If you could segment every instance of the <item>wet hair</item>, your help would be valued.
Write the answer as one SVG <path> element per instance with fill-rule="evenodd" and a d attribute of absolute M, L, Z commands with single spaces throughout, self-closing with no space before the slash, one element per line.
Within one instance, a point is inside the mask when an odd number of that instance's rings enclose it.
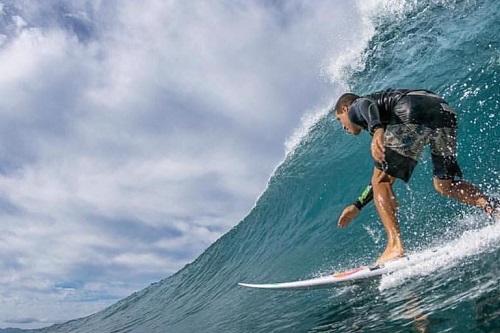
<path fill-rule="evenodd" d="M 351 93 L 344 93 L 344 94 L 340 96 L 336 103 L 334 107 L 331 111 L 337 113 L 339 113 L 341 109 L 344 105 L 348 106 L 352 104 L 352 102 L 358 98 L 359 98 L 359 96 L 355 94 Z"/>

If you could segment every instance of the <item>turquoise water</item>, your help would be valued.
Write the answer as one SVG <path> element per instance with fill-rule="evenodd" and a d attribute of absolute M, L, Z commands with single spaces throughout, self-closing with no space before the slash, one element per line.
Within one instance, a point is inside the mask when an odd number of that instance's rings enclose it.
<path fill-rule="evenodd" d="M 364 283 L 311 291 L 272 292 L 238 287 L 237 282 L 274 282 L 301 279 L 372 262 L 384 247 L 384 234 L 372 206 L 367 207 L 359 218 L 346 230 L 336 229 L 336 218 L 344 206 L 354 200 L 369 180 L 372 166 L 368 150 L 370 138 L 366 135 L 356 138 L 346 135 L 331 117 L 322 117 L 312 128 L 310 132 L 278 168 L 270 180 L 268 187 L 246 218 L 209 248 L 196 260 L 172 276 L 136 293 L 95 315 L 45 329 L 40 332 L 422 332 L 500 332 L 500 225 L 490 225 L 479 211 L 455 204 L 438 196 L 432 187 L 428 152 L 408 186 L 397 184 L 396 191 L 401 207 L 399 215 L 406 247 L 411 252 L 433 254 L 433 259 L 424 265 Z M 347 81 L 354 92 L 363 93 L 388 87 L 426 88 L 442 94 L 459 113 L 459 161 L 466 177 L 491 193 L 499 193 L 500 150 L 499 86 L 500 50 L 499 46 L 500 18 L 499 2 L 492 0 L 478 1 L 408 1 L 405 10 L 375 15 L 376 31 L 362 57 L 363 66 L 348 70 Z"/>

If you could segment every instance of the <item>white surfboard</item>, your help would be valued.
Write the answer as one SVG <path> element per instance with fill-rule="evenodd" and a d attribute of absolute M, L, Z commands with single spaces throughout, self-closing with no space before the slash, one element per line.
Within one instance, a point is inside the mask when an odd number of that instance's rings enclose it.
<path fill-rule="evenodd" d="M 315 278 L 303 280 L 288 282 L 264 284 L 238 283 L 238 285 L 251 288 L 268 289 L 306 289 L 311 288 L 328 287 L 343 282 L 365 279 L 389 273 L 406 266 L 411 262 L 411 257 L 405 257 L 403 258 L 388 262 L 383 265 L 363 266 L 345 271 L 330 274 Z"/>

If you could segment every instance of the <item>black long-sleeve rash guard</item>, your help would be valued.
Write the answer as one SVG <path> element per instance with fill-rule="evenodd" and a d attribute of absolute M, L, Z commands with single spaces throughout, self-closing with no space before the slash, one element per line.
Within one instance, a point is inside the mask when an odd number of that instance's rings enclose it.
<path fill-rule="evenodd" d="M 394 113 L 394 108 L 401 98 L 413 91 L 419 91 L 433 94 L 432 92 L 425 90 L 393 89 L 387 89 L 385 90 L 366 95 L 359 98 L 354 101 L 349 108 L 348 115 L 350 121 L 358 125 L 372 134 L 377 127 L 384 127 L 389 123 L 401 123 L 401 119 Z"/>
<path fill-rule="evenodd" d="M 376 128 L 383 127 L 383 124 L 380 116 L 380 112 L 374 101 L 368 98 L 362 97 L 355 100 L 351 105 L 349 109 L 348 116 L 350 121 L 360 126 L 372 135 Z M 360 210 L 370 202 L 373 200 L 373 192 L 372 185 L 369 184 L 353 204 L 355 206 Z"/>
<path fill-rule="evenodd" d="M 380 112 L 375 102 L 368 98 L 362 97 L 355 100 L 350 106 L 348 114 L 350 121 L 360 126 L 372 135 L 375 130 L 380 127 L 383 127 L 383 123 L 380 116 Z M 355 206 L 360 210 L 370 202 L 373 200 L 373 192 L 372 185 L 369 184 L 353 204 Z"/>
<path fill-rule="evenodd" d="M 362 97 L 355 100 L 351 105 L 349 109 L 348 116 L 350 121 L 356 124 L 364 129 L 369 131 L 372 135 L 376 128 L 383 127 L 383 123 L 381 117 L 379 108 L 373 100 L 369 98 Z"/>

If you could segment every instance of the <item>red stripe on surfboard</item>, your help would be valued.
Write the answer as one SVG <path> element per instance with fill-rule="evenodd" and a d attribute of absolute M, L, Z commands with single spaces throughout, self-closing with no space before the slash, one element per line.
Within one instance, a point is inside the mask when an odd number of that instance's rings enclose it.
<path fill-rule="evenodd" d="M 338 277 L 339 278 L 348 276 L 365 269 L 365 267 L 361 267 L 350 270 L 333 274 L 334 277 Z"/>

